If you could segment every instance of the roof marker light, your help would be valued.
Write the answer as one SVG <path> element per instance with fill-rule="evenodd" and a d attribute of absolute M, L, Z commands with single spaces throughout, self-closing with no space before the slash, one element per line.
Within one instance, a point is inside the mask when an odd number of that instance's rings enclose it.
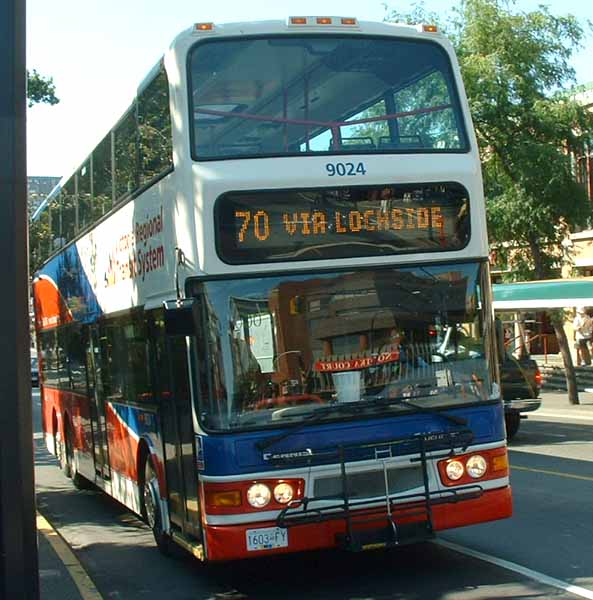
<path fill-rule="evenodd" d="M 322 25 L 331 25 L 332 23 L 332 18 L 330 17 L 317 17 L 316 19 L 316 23 Z"/>
<path fill-rule="evenodd" d="M 422 25 L 422 31 L 427 32 L 433 33 L 437 33 L 438 31 L 438 27 L 435 25 L 431 25 L 426 24 Z"/>
<path fill-rule="evenodd" d="M 290 24 L 295 25 L 306 25 L 307 23 L 307 18 L 305 17 L 290 17 L 289 22 L 290 20 Z"/>
<path fill-rule="evenodd" d="M 357 25 L 357 19 L 355 18 L 341 18 L 341 24 L 344 25 Z"/>
<path fill-rule="evenodd" d="M 194 25 L 194 29 L 198 31 L 211 31 L 214 29 L 214 25 L 211 21 L 206 23 L 197 23 Z"/>

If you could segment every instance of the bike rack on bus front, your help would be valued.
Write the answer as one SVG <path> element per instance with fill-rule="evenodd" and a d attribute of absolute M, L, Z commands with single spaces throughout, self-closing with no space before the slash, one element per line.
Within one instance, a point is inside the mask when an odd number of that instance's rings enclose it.
<path fill-rule="evenodd" d="M 426 540 L 434 537 L 432 507 L 439 504 L 451 503 L 482 496 L 483 488 L 479 485 L 469 485 L 450 490 L 430 491 L 427 461 L 427 452 L 432 460 L 456 455 L 455 447 L 464 451 L 474 438 L 469 429 L 433 434 L 420 434 L 405 438 L 355 444 L 346 444 L 331 448 L 293 452 L 288 456 L 280 454 L 268 456 L 268 460 L 278 466 L 323 464 L 339 461 L 340 467 L 341 493 L 326 496 L 308 497 L 293 501 L 281 511 L 276 520 L 277 526 L 285 528 L 334 520 L 345 520 L 345 533 L 337 535 L 338 543 L 347 550 L 357 551 L 396 546 Z M 366 459 L 365 451 L 382 461 L 385 490 L 385 496 L 359 499 L 352 497 L 346 464 Z M 411 462 L 419 462 L 422 472 L 422 491 L 406 494 L 390 493 L 387 459 L 411 453 L 417 455 Z M 333 500 L 338 502 L 316 506 L 312 505 Z M 354 453 L 354 460 L 348 457 Z"/>

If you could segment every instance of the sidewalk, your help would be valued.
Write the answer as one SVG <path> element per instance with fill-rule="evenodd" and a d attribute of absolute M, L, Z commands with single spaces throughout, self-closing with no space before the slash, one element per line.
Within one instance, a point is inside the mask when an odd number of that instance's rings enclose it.
<path fill-rule="evenodd" d="M 67 544 L 46 520 L 38 512 L 37 521 L 40 600 L 103 600 L 101 596 Z"/>
<path fill-rule="evenodd" d="M 576 405 L 570 405 L 567 392 L 563 391 L 551 391 L 543 390 L 540 394 L 542 401 L 541 408 L 534 412 L 528 414 L 535 417 L 540 416 L 550 416 L 559 417 L 580 418 L 593 421 L 593 393 L 580 391 L 578 395 L 580 404 Z"/>

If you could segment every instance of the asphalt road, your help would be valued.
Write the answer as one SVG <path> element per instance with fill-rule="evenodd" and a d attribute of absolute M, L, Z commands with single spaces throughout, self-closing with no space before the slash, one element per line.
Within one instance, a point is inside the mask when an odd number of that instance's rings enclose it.
<path fill-rule="evenodd" d="M 206 567 L 182 552 L 175 558 L 165 558 L 156 550 L 150 531 L 129 511 L 99 492 L 75 490 L 46 451 L 40 434 L 35 437 L 37 506 L 68 542 L 105 599 L 138 600 L 164 598 L 168 600 L 261 599 L 385 600 L 390 599 L 477 600 L 499 598 L 593 598 L 593 452 L 593 421 L 584 422 L 531 419 L 523 423 L 515 441 L 510 444 L 515 513 L 512 519 L 448 532 L 439 538 L 445 544 L 429 543 L 390 551 L 355 554 L 339 552 L 319 552 Z M 34 390 L 34 431 L 40 432 L 38 391 Z M 576 586 L 572 592 L 554 587 L 563 583 Z M 55 600 L 46 596 L 41 600 Z"/>

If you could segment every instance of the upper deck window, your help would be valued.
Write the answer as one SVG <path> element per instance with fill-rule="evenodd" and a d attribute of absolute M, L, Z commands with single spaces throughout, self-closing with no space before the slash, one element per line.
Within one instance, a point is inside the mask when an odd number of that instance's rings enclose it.
<path fill-rule="evenodd" d="M 215 40 L 198 43 L 190 54 L 190 108 L 193 119 L 192 143 L 193 155 L 197 160 L 242 157 L 329 153 L 458 152 L 467 150 L 467 141 L 450 63 L 446 52 L 435 43 L 388 38 L 322 36 L 276 37 L 234 40 Z"/>

